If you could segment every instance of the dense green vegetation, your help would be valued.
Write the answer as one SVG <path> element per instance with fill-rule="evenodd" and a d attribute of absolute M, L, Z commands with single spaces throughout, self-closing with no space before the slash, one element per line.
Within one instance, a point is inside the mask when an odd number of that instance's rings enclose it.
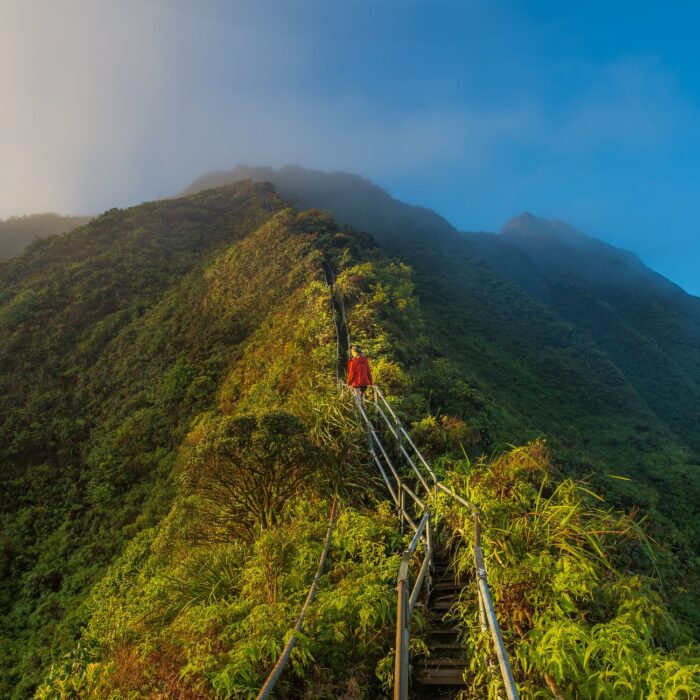
<path fill-rule="evenodd" d="M 244 183 L 105 214 L 80 231 L 34 243 L 23 256 L 0 267 L 0 464 L 2 468 L 0 694 L 15 698 L 254 697 L 293 626 L 317 565 L 333 497 L 339 509 L 326 571 L 283 684 L 280 697 L 381 697 L 390 685 L 397 562 L 405 545 L 379 480 L 365 458 L 364 438 L 351 406 L 335 386 L 335 334 L 322 260 L 334 267 L 351 337 L 368 349 L 376 377 L 447 480 L 483 508 L 490 569 L 519 683 L 534 697 L 558 688 L 565 697 L 596 697 L 587 680 L 590 675 L 609 697 L 693 697 L 698 691 L 698 655 L 689 635 L 692 609 L 675 621 L 667 608 L 688 572 L 660 581 L 657 574 L 672 556 L 667 545 L 686 546 L 679 519 L 661 548 L 649 541 L 634 515 L 613 512 L 559 469 L 596 469 L 596 455 L 612 455 L 596 443 L 636 420 L 653 422 L 657 444 L 645 464 L 662 457 L 680 471 L 687 455 L 647 407 L 627 416 L 635 392 L 593 344 L 583 345 L 547 306 L 514 294 L 497 323 L 525 328 L 544 316 L 550 325 L 530 332 L 564 350 L 544 355 L 551 368 L 572 364 L 557 380 L 599 414 L 585 445 L 576 426 L 585 409 L 545 380 L 531 412 L 518 403 L 525 386 L 507 378 L 535 376 L 525 362 L 510 368 L 512 350 L 498 344 L 512 332 L 499 325 L 488 338 L 474 322 L 461 328 L 453 313 L 440 315 L 438 303 L 446 278 L 437 275 L 431 297 L 426 280 L 435 250 L 417 268 L 387 257 L 370 236 L 345 229 L 317 209 L 299 213 L 286 207 L 269 185 Z M 462 615 L 474 698 L 496 692 L 470 597 L 465 595 Z M 445 547 L 451 546 L 467 583 L 469 520 L 444 499 L 435 500 Z M 485 287 L 473 300 L 464 288 L 449 299 L 472 310 L 504 285 L 486 268 L 469 285 Z M 553 455 L 539 442 L 501 454 L 504 440 L 525 440 L 551 426 Z M 599 479 L 620 502 L 639 500 L 626 481 Z M 493 353 L 494 368 L 467 363 L 480 346 Z M 570 410 L 571 432 L 562 434 L 559 410 Z M 629 442 L 615 455 L 637 457 Z"/>
<path fill-rule="evenodd" d="M 11 218 L 0 221 L 0 261 L 17 256 L 35 239 L 64 233 L 70 231 L 86 224 L 90 221 L 91 217 L 69 216 L 62 216 L 52 213 L 46 213 Z"/>
<path fill-rule="evenodd" d="M 244 187 L 186 204 L 171 202 L 106 213 L 87 227 L 64 236 L 39 240 L 21 257 L 2 266 L 0 349 L 0 463 L 2 467 L 2 649 L 3 683 L 0 694 L 22 697 L 38 682 L 50 652 L 72 642 L 82 622 L 78 605 L 92 584 L 135 533 L 158 522 L 171 505 L 176 449 L 188 430 L 192 417 L 212 404 L 219 379 L 238 343 L 265 317 L 265 304 L 242 297 L 236 301 L 240 317 L 220 316 L 213 308 L 226 290 L 217 291 L 216 266 L 208 278 L 202 276 L 205 260 L 212 261 L 217 249 L 251 232 L 269 217 L 278 200 L 264 187 Z M 281 282 L 277 295 L 286 291 Z"/>
<path fill-rule="evenodd" d="M 455 461 L 446 476 L 449 485 L 472 500 L 481 510 L 485 524 L 483 539 L 491 586 L 497 598 L 506 641 L 522 697 L 606 698 L 691 698 L 700 693 L 700 654 L 668 612 L 653 576 L 654 549 L 633 517 L 611 511 L 586 485 L 555 473 L 547 447 L 540 441 L 514 449 L 490 462 Z M 483 659 L 492 653 L 488 634 L 480 631 L 475 596 L 461 598 L 456 611 L 463 623 L 472 688 L 467 697 L 498 697 L 499 682 Z M 457 533 L 455 559 L 457 568 L 466 578 L 473 568 L 471 517 L 442 493 L 434 504 L 438 515 Z"/>
<path fill-rule="evenodd" d="M 85 596 L 121 552 L 127 559 L 168 521 L 186 512 L 197 527 L 185 528 L 188 540 L 179 549 L 194 555 L 186 566 L 207 558 L 206 546 L 260 547 L 258 527 L 282 524 L 282 509 L 305 507 L 307 521 L 324 510 L 341 466 L 357 462 L 357 448 L 348 458 L 346 431 L 328 424 L 316 401 L 331 387 L 333 397 L 324 401 L 334 416 L 333 336 L 327 287 L 320 282 L 323 254 L 355 270 L 345 281 L 355 300 L 374 288 L 373 244 L 368 237 L 345 234 L 320 213 L 297 215 L 283 210 L 269 187 L 244 184 L 228 190 L 107 213 L 79 232 L 34 243 L 23 257 L 4 265 L 2 293 L 2 494 L 2 693 L 26 698 L 53 661 L 71 649 L 83 626 L 98 613 Z M 274 506 L 273 518 L 263 517 L 234 532 L 217 532 L 212 470 L 206 489 L 200 488 L 205 474 L 193 465 L 215 454 L 229 454 L 236 439 L 260 448 L 259 468 L 275 453 L 282 473 L 299 464 L 299 478 Z M 366 308 L 356 303 L 356 334 L 376 334 L 375 346 L 386 343 L 380 323 L 387 318 L 397 334 L 404 315 L 415 314 L 415 304 L 400 299 L 409 271 L 384 263 L 403 282 L 380 285 Z M 265 451 L 275 435 L 295 446 L 291 453 Z M 372 648 L 385 654 L 388 638 L 372 632 Z M 317 540 L 313 529 L 308 533 L 306 572 Z M 298 499 L 297 485 L 308 484 L 308 498 Z M 302 421 L 310 436 L 292 439 Z M 383 625 L 391 622 L 385 604 L 379 612 Z M 387 546 L 392 557 L 397 546 L 393 530 Z M 295 614 L 291 602 L 281 625 Z M 367 517 L 386 521 L 387 515 L 347 515 Z M 278 485 L 275 471 L 268 474 L 275 490 Z M 391 597 L 391 586 L 375 593 Z M 321 504 L 311 512 L 307 500 Z M 362 264 L 353 262 L 361 247 Z M 393 312 L 378 310 L 394 304 Z"/>
<path fill-rule="evenodd" d="M 458 232 L 434 212 L 397 201 L 367 180 L 345 173 L 324 173 L 290 166 L 280 169 L 238 167 L 235 171 L 207 174 L 187 188 L 189 192 L 247 177 L 272 181 L 280 193 L 303 207 L 328 208 L 339 221 L 375 235 L 383 250 L 410 265 L 431 345 L 432 358 L 448 360 L 454 375 L 489 399 L 496 412 L 488 427 L 493 447 L 524 443 L 545 434 L 559 468 L 575 477 L 590 477 L 592 485 L 617 507 L 642 510 L 653 535 L 662 542 L 673 562 L 663 570 L 677 612 L 700 632 L 700 419 L 700 302 L 646 267 L 632 254 L 592 239 L 562 224 L 524 215 L 508 223 L 501 235 Z M 455 411 L 432 400 L 431 410 Z"/>

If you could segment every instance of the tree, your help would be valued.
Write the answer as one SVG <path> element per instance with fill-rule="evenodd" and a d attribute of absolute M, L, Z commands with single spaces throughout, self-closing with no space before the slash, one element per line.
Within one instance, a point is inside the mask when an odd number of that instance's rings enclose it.
<path fill-rule="evenodd" d="M 318 469 L 321 462 L 321 452 L 309 442 L 303 423 L 290 414 L 280 410 L 256 416 L 231 417 L 227 416 L 213 418 L 202 424 L 191 433 L 183 453 L 183 482 L 186 493 L 196 497 L 197 520 L 193 534 L 199 539 L 222 542 L 242 539 L 252 543 L 261 531 L 282 521 L 288 501 L 300 491 Z"/>

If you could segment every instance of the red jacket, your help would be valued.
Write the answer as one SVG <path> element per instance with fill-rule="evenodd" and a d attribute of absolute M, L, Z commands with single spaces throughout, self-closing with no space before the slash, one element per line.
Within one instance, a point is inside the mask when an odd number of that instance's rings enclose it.
<path fill-rule="evenodd" d="M 358 357 L 350 359 L 348 363 L 348 384 L 353 387 L 360 387 L 372 385 L 372 378 L 368 360 L 365 356 L 358 356 Z"/>

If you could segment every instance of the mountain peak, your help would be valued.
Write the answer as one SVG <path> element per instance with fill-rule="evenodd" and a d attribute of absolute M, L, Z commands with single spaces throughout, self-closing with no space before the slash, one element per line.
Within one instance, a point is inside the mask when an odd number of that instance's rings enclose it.
<path fill-rule="evenodd" d="M 528 212 L 524 212 L 505 223 L 500 232 L 504 236 L 524 237 L 529 238 L 566 240 L 570 241 L 575 240 L 581 242 L 587 239 L 592 241 L 590 237 L 567 223 L 559 219 L 538 217 Z"/>
<path fill-rule="evenodd" d="M 682 290 L 661 275 L 646 267 L 636 254 L 585 234 L 562 220 L 537 217 L 527 211 L 507 221 L 499 233 L 504 239 L 527 254 L 535 266 L 553 278 L 585 280 L 589 284 L 611 286 L 618 288 L 625 287 L 635 294 L 648 293 L 661 298 L 674 297 Z"/>
<path fill-rule="evenodd" d="M 427 238 L 437 245 L 458 240 L 459 234 L 444 218 L 428 208 L 407 204 L 392 197 L 388 192 L 365 177 L 341 171 L 330 172 L 308 169 L 298 165 L 286 165 L 278 169 L 243 165 L 238 165 L 232 170 L 207 173 L 190 184 L 180 195 L 192 194 L 205 189 L 224 186 L 243 179 L 270 182 L 283 199 L 302 209 L 317 208 L 328 210 L 338 222 L 372 233 L 380 244 L 400 247 L 414 243 L 422 244 Z"/>

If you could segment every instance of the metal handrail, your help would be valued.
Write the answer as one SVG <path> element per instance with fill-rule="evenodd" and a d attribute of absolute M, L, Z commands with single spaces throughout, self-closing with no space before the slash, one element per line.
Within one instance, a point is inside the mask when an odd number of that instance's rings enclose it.
<path fill-rule="evenodd" d="M 391 408 L 378 387 L 373 387 L 375 402 L 375 410 L 383 419 L 393 436 L 397 441 L 399 451 L 403 454 L 427 493 L 431 493 L 431 488 L 426 481 L 408 452 L 402 443 L 401 438 L 402 433 L 406 435 L 410 443 L 417 452 L 417 449 L 406 432 L 402 427 L 399 419 Z M 379 397 L 386 406 L 394 419 L 396 425 L 392 425 L 377 401 Z M 434 480 L 435 476 L 428 466 L 428 468 Z"/>
<path fill-rule="evenodd" d="M 378 461 L 377 455 L 373 448 L 373 444 L 377 446 L 397 483 L 397 495 L 403 491 L 409 494 L 413 500 L 421 509 L 425 509 L 425 504 L 404 482 L 392 462 L 368 415 L 362 405 L 358 404 L 357 407 L 367 427 L 370 452 L 374 454 L 376 460 Z M 398 504 L 396 497 L 394 497 L 395 502 Z"/>
<path fill-rule="evenodd" d="M 257 696 L 255 700 L 263 700 L 268 698 L 278 681 L 290 657 L 297 640 L 298 633 L 301 631 L 306 613 L 315 596 L 328 554 L 336 512 L 337 499 L 334 497 L 331 508 L 330 516 L 322 553 L 314 579 L 291 636 Z"/>
<path fill-rule="evenodd" d="M 398 433 L 402 435 L 408 442 L 413 449 L 416 455 L 430 474 L 434 481 L 438 480 L 433 470 L 418 449 L 412 440 L 409 434 L 402 425 L 400 420 L 391 407 L 383 393 L 379 387 L 373 386 L 373 393 L 375 397 L 375 405 L 378 406 L 378 400 L 380 400 L 388 410 L 392 416 L 396 424 Z"/>
<path fill-rule="evenodd" d="M 493 604 L 488 586 L 483 551 L 480 546 L 475 546 L 474 551 L 479 597 L 480 612 L 482 628 L 484 627 L 484 616 L 491 635 L 498 660 L 502 678 L 509 698 L 518 698 L 518 692 L 515 683 Z"/>
<path fill-rule="evenodd" d="M 519 696 L 497 619 L 488 584 L 481 539 L 480 511 L 475 504 L 459 495 L 440 481 L 403 426 L 381 390 L 373 385 L 374 402 L 377 413 L 384 421 L 397 442 L 398 450 L 406 459 L 428 494 L 440 491 L 448 495 L 471 512 L 474 524 L 474 536 L 473 551 L 475 564 L 480 623 L 483 631 L 489 630 L 498 661 L 501 677 L 509 700 L 518 700 Z M 411 599 L 415 605 L 414 593 L 407 600 L 405 594 L 409 582 L 402 583 L 401 578 L 403 572 L 408 575 L 408 562 L 404 553 L 397 587 L 398 593 L 397 616 L 397 641 L 395 667 L 394 696 L 395 700 L 407 699 L 408 687 L 407 675 L 410 614 L 414 605 L 407 605 Z M 428 472 L 434 483 L 433 489 L 429 488 L 405 446 L 403 438 L 412 449 L 415 456 Z M 381 445 L 374 428 L 363 407 L 359 405 L 360 411 L 368 427 L 368 434 Z M 393 425 L 380 405 L 380 401 L 393 419 Z M 392 469 L 398 481 L 398 473 Z M 386 455 L 385 449 L 381 446 L 382 452 Z M 424 518 L 429 515 L 427 509 Z M 398 504 L 401 513 L 402 505 Z M 427 549 L 432 550 L 431 544 Z"/>
<path fill-rule="evenodd" d="M 397 609 L 396 646 L 394 670 L 394 700 L 403 700 L 408 697 L 409 678 L 410 624 L 413 610 L 432 561 L 432 538 L 430 524 L 430 513 L 426 510 L 409 545 L 404 552 L 397 578 Z M 410 562 L 422 537 L 425 537 L 425 551 L 424 558 L 412 590 L 410 590 Z"/>
<path fill-rule="evenodd" d="M 370 452 L 398 509 L 402 532 L 404 520 L 413 528 L 414 534 L 403 554 L 397 578 L 397 604 L 396 645 L 394 671 L 394 700 L 408 700 L 409 676 L 410 623 L 414 608 L 427 580 L 426 599 L 430 593 L 429 573 L 434 549 L 433 546 L 430 513 L 425 503 L 407 484 L 393 464 L 376 430 L 362 404 L 358 402 L 357 407 L 366 425 Z M 424 555 L 412 591 L 410 587 L 410 563 L 422 539 L 424 543 Z M 406 509 L 405 493 L 412 499 L 415 510 L 423 515 L 417 525 Z M 397 484 L 392 484 L 375 448 L 376 444 Z M 400 435 L 397 417 L 397 429 L 391 433 L 397 441 Z M 430 489 L 422 478 L 420 478 L 429 495 Z M 388 406 L 391 416 L 396 417 L 392 409 Z M 413 468 L 420 479 L 417 468 L 413 464 Z"/>

